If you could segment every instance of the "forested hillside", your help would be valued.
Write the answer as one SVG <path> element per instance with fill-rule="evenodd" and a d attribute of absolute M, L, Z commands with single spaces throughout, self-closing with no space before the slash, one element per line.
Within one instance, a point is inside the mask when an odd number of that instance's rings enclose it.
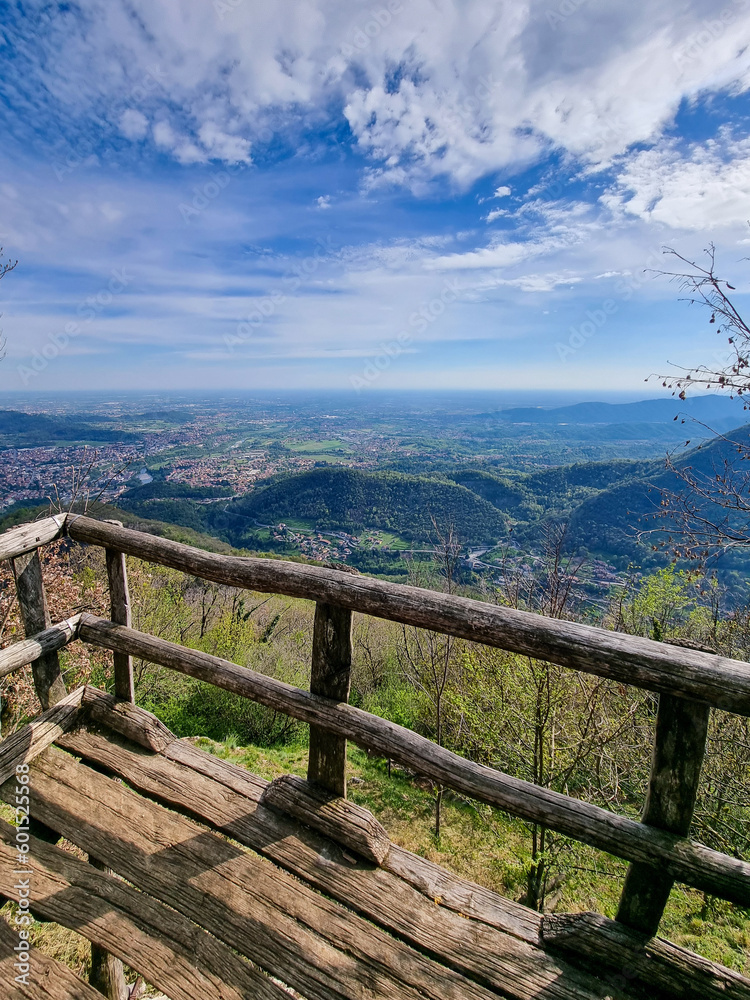
<path fill-rule="evenodd" d="M 679 496 L 691 493 L 690 482 L 713 483 L 729 474 L 736 482 L 747 476 L 747 449 L 750 442 L 750 425 L 746 425 L 686 453 L 674 462 L 674 471 L 654 463 L 643 463 L 646 474 L 618 483 L 583 502 L 570 513 L 570 543 L 603 553 L 622 564 L 632 561 L 652 563 L 668 556 L 652 549 L 681 527 L 673 518 L 665 517 L 662 501 L 665 492 Z M 718 513 L 719 517 L 741 522 L 747 518 L 741 511 L 733 513 L 731 508 Z M 693 502 L 710 517 L 709 505 L 702 504 L 699 497 L 693 496 Z"/>
<path fill-rule="evenodd" d="M 368 527 L 396 532 L 408 540 L 433 540 L 437 529 L 442 532 L 452 525 L 466 542 L 498 541 L 507 529 L 507 522 L 502 512 L 486 500 L 462 486 L 453 482 L 386 472 L 367 472 L 350 468 L 326 467 L 283 479 L 255 490 L 249 496 L 233 501 L 223 510 L 209 510 L 206 524 L 224 531 L 232 531 L 238 516 L 264 523 L 277 523 L 291 518 L 310 520 L 320 529 L 354 532 Z"/>

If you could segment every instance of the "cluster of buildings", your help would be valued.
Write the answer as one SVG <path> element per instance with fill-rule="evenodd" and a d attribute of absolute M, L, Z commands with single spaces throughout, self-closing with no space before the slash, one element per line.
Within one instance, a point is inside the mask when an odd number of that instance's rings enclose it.
<path fill-rule="evenodd" d="M 115 500 L 124 489 L 142 460 L 142 450 L 128 445 L 107 445 L 96 448 L 77 446 L 53 446 L 0 450 L 0 510 L 21 502 L 39 503 L 41 498 L 65 502 L 74 494 L 109 501 Z"/>
<path fill-rule="evenodd" d="M 306 532 L 290 528 L 284 522 L 271 527 L 271 535 L 273 539 L 296 547 L 307 557 L 320 561 L 344 562 L 350 556 L 353 549 L 359 547 L 359 542 L 357 538 L 344 532 L 329 533 L 315 532 Z"/>

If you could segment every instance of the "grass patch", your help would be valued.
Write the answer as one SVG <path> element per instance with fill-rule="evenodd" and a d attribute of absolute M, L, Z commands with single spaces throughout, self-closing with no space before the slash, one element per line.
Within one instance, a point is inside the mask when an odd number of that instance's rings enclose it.
<path fill-rule="evenodd" d="M 309 441 L 293 442 L 288 445 L 289 450 L 300 453 L 319 453 L 323 455 L 328 452 L 336 450 L 351 453 L 351 448 L 345 442 L 335 439 L 318 441 Z"/>
<path fill-rule="evenodd" d="M 348 751 L 349 798 L 374 813 L 395 843 L 465 878 L 516 900 L 523 895 L 529 862 L 530 835 L 524 823 L 488 806 L 464 800 L 446 790 L 443 802 L 440 839 L 434 836 L 434 790 L 431 783 L 393 766 L 389 777 L 387 762 L 350 744 Z M 677 885 L 673 891 L 660 928 L 659 935 L 750 977 L 750 912 Z M 557 912 L 597 911 L 614 918 L 628 864 L 586 846 L 566 841 L 561 868 L 565 876 L 555 908 Z M 199 739 L 198 745 L 269 780 L 287 773 L 306 776 L 308 751 L 305 744 L 277 747 L 239 747 Z"/>

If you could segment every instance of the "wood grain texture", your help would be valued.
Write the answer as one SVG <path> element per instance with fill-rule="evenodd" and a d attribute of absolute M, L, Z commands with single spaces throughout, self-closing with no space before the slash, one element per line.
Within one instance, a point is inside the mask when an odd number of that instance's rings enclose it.
<path fill-rule="evenodd" d="M 616 971 L 611 983 L 616 986 L 635 980 L 675 998 L 699 998 L 703 1000 L 750 1000 L 750 981 L 738 973 L 667 941 L 642 934 L 596 913 L 547 915 L 543 919 L 543 937 L 547 946 L 587 959 Z"/>
<path fill-rule="evenodd" d="M 728 711 L 750 716 L 750 664 L 660 642 L 436 592 L 353 575 L 341 571 L 276 560 L 218 555 L 165 539 L 80 516 L 70 516 L 66 525 L 69 536 L 79 541 L 112 547 L 131 555 L 227 585 L 319 601 L 379 617 L 514 651 L 624 683 L 703 701 Z"/>
<path fill-rule="evenodd" d="M 126 701 L 120 701 L 113 696 L 91 686 L 87 686 L 84 691 L 82 704 L 88 718 L 95 722 L 101 722 L 110 729 L 132 740 L 136 743 L 155 752 L 161 752 L 177 737 L 153 714 Z"/>
<path fill-rule="evenodd" d="M 9 529 L 0 535 L 0 561 L 18 557 L 42 545 L 50 542 L 63 535 L 65 519 L 64 515 L 58 515 Z"/>
<path fill-rule="evenodd" d="M 11 560 L 19 604 L 26 637 L 31 638 L 48 629 L 51 624 L 43 581 L 41 564 L 38 549 Z M 59 664 L 57 650 L 46 652 L 32 662 L 32 668 L 36 692 L 44 711 L 66 696 L 66 690 Z"/>
<path fill-rule="evenodd" d="M 631 861 L 639 861 L 661 867 L 672 878 L 747 907 L 750 903 L 750 864 L 595 806 L 519 779 L 461 757 L 404 728 L 349 705 L 335 703 L 233 663 L 84 614 L 78 631 L 82 639 L 110 648 L 118 648 L 239 694 L 306 722 L 321 726 L 394 760 L 439 783 L 528 820 L 542 824 L 588 844 Z"/>
<path fill-rule="evenodd" d="M 0 785 L 14 775 L 18 766 L 32 761 L 66 731 L 74 725 L 78 717 L 84 689 L 81 687 L 66 695 L 62 700 L 0 743 Z"/>
<path fill-rule="evenodd" d="M 77 638 L 77 630 L 80 619 L 80 613 L 52 626 L 24 640 L 17 642 L 0 650 L 0 678 L 5 676 L 37 659 L 60 649 Z"/>
<path fill-rule="evenodd" d="M 288 994 L 214 938 L 183 916 L 146 894 L 139 892 L 119 879 L 95 869 L 69 852 L 32 839 L 30 847 L 30 882 L 32 911 L 42 917 L 83 934 L 104 953 L 114 954 L 173 1000 L 241 1000 L 249 996 L 263 1000 L 288 1000 Z M 14 829 L 0 820 L 0 891 L 11 896 L 15 880 Z"/>
<path fill-rule="evenodd" d="M 115 550 L 106 549 L 106 563 L 110 596 L 111 618 L 115 623 L 131 626 L 131 612 L 125 555 Z M 134 685 L 132 656 L 114 651 L 114 666 L 115 694 L 117 698 L 134 703 Z"/>
<path fill-rule="evenodd" d="M 259 804 L 268 782 L 179 740 L 172 743 L 160 758 L 102 733 L 77 731 L 63 737 L 65 748 L 126 781 L 137 790 L 200 820 L 255 849 L 317 889 L 447 965 L 512 997 L 569 1000 L 602 1000 L 601 982 L 593 976 L 539 950 L 541 916 L 478 886 L 467 883 L 437 867 L 393 845 L 386 861 L 387 865 L 398 851 L 402 876 L 353 858 L 332 841 Z"/>
<path fill-rule="evenodd" d="M 32 810 L 46 824 L 60 826 L 65 836 L 136 886 L 169 905 L 311 1000 L 370 1000 L 379 996 L 400 1000 L 490 1000 L 497 993 L 432 960 L 300 882 L 265 859 L 140 796 L 52 748 L 32 764 Z M 0 789 L 2 796 L 8 795 L 8 785 Z"/>
<path fill-rule="evenodd" d="M 348 702 L 350 690 L 352 649 L 352 614 L 350 610 L 320 602 L 316 604 L 314 623 L 310 689 L 312 693 L 340 702 Z M 314 782 L 335 795 L 346 798 L 346 740 L 313 724 L 310 728 L 309 744 L 308 780 Z"/>
<path fill-rule="evenodd" d="M 82 980 L 65 965 L 50 958 L 36 948 L 29 948 L 29 963 L 28 984 L 15 978 L 21 973 L 14 966 L 18 956 L 14 950 L 18 942 L 18 932 L 0 916 L 0 998 L 10 1000 L 102 1000 L 101 994 Z"/>
<path fill-rule="evenodd" d="M 707 739 L 710 710 L 707 705 L 662 694 L 659 700 L 649 786 L 642 818 L 643 823 L 680 836 L 687 836 L 691 826 Z M 668 873 L 643 863 L 630 864 L 626 877 L 616 919 L 629 927 L 651 936 L 656 933 L 674 881 Z"/>
<path fill-rule="evenodd" d="M 295 818 L 376 865 L 381 865 L 385 859 L 391 846 L 387 832 L 369 811 L 295 775 L 284 775 L 274 780 L 265 790 L 261 798 L 261 804 Z"/>
<path fill-rule="evenodd" d="M 395 844 L 391 848 L 382 867 L 430 901 L 429 911 L 435 917 L 434 903 L 439 900 L 440 913 L 446 909 L 489 925 L 529 943 L 538 945 L 540 941 L 541 915 L 474 883 L 462 879 L 436 864 L 414 854 Z M 240 811 L 258 803 L 268 783 L 245 769 L 210 755 L 183 740 L 175 740 L 164 752 L 164 756 L 242 795 L 251 805 L 241 805 Z M 241 829 L 233 828 L 239 839 L 304 877 L 311 878 L 316 866 L 313 858 L 307 866 L 299 868 L 283 852 L 283 844 L 292 827 L 275 822 L 268 832 L 254 812 L 248 812 L 246 825 Z M 377 892 L 397 893 L 397 884 L 390 879 L 383 883 L 381 874 L 365 871 L 358 882 L 352 884 L 351 896 L 341 897 L 350 906 L 372 895 L 372 907 L 365 913 L 372 919 L 378 919 Z M 321 890 L 335 895 L 337 886 L 344 883 L 350 867 L 333 862 L 331 867 L 323 866 L 322 872 L 339 871 L 318 884 Z M 118 764 L 118 773 L 137 787 L 137 772 L 143 780 L 142 760 L 133 761 L 125 754 Z M 82 734 L 74 733 L 62 738 L 71 741 L 71 750 L 86 757 L 94 748 Z M 112 744 L 104 736 L 94 759 L 103 765 L 108 758 L 112 764 Z M 402 898 L 401 912 L 408 913 L 424 903 L 412 893 L 406 893 Z M 318 856 L 326 853 L 326 844 L 317 837 L 309 840 Z M 180 799 L 164 799 L 179 808 L 186 808 L 185 796 Z M 221 814 L 213 818 L 218 827 L 229 821 Z M 206 811 L 192 814 L 213 823 Z M 267 811 L 259 811 L 258 817 L 269 817 Z M 254 833 L 256 821 L 260 825 L 258 834 Z"/>
<path fill-rule="evenodd" d="M 18 932 L 0 917 L 0 999 L 5 1000 L 101 1000 L 101 994 L 78 977 L 66 966 L 47 956 L 35 948 L 30 949 L 28 985 L 15 979 L 20 973 L 13 967 L 17 957 L 14 949 L 19 943 Z"/>
<path fill-rule="evenodd" d="M 447 870 L 392 843 L 382 867 L 429 900 L 431 914 L 436 899 L 440 906 L 480 921 L 530 943 L 539 945 L 541 916 L 528 908 L 476 884 L 460 878 Z M 242 795 L 247 801 L 239 810 L 253 810 L 269 783 L 243 768 L 208 754 L 185 741 L 175 740 L 164 752 L 164 756 Z M 274 835 L 266 833 L 260 817 L 270 817 L 266 809 L 258 813 L 259 832 L 254 834 L 255 812 L 247 812 L 247 825 L 238 839 L 305 877 L 311 877 L 311 868 L 294 868 L 278 846 L 294 827 L 273 820 Z M 383 882 L 383 876 L 360 867 L 356 870 L 365 872 L 360 883 L 353 883 L 351 897 L 341 899 L 353 906 L 364 884 L 381 886 L 376 892 L 396 891 L 396 883 L 389 879 Z M 72 742 L 71 749 L 85 757 L 94 750 L 85 735 L 76 732 L 63 738 Z M 135 773 L 142 767 L 141 761 L 135 762 L 125 754 L 118 762 L 120 776 L 131 775 L 130 782 L 136 781 Z M 94 759 L 103 765 L 107 757 L 112 763 L 112 745 L 105 735 Z M 412 893 L 406 893 L 401 910 L 407 912 L 422 902 Z M 328 848 L 318 836 L 308 839 L 317 855 L 325 854 Z M 323 890 L 335 895 L 336 879 L 332 876 L 318 885 Z M 170 803 L 180 808 L 187 807 L 183 796 L 182 800 L 172 799 Z M 229 820 L 221 814 L 214 817 L 217 827 Z M 378 920 L 376 903 L 366 915 Z M 205 811 L 195 815 L 209 822 L 214 822 Z M 341 879 L 352 867 L 348 864 L 341 868 Z M 333 871 L 340 865 L 334 862 Z"/>

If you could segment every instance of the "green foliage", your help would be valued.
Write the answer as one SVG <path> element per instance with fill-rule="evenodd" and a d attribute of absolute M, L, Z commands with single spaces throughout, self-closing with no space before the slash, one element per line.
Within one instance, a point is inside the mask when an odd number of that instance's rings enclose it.
<path fill-rule="evenodd" d="M 206 523 L 212 530 L 223 533 L 231 540 L 238 530 L 238 519 L 274 524 L 293 518 L 311 520 L 319 529 L 358 532 L 367 527 L 392 531 L 408 539 L 426 541 L 433 540 L 435 533 L 433 518 L 442 526 L 453 524 L 464 540 L 470 542 L 501 538 L 507 527 L 502 514 L 487 501 L 453 482 L 387 472 L 366 472 L 358 469 L 326 467 L 286 477 L 256 490 L 247 497 L 233 502 L 224 511 L 207 508 Z"/>
<path fill-rule="evenodd" d="M 384 685 L 364 695 L 359 702 L 359 707 L 373 714 L 409 729 L 417 731 L 423 730 L 427 709 L 424 698 L 410 686 L 396 678 L 390 678 Z"/>
<path fill-rule="evenodd" d="M 678 636 L 693 614 L 697 612 L 695 587 L 684 570 L 678 570 L 671 565 L 655 572 L 641 580 L 622 604 L 620 630 L 649 637 L 661 641 L 669 637 Z"/>
<path fill-rule="evenodd" d="M 190 682 L 181 693 L 165 702 L 152 701 L 144 706 L 155 712 L 178 737 L 201 736 L 217 741 L 231 740 L 235 745 L 247 746 L 251 744 L 268 747 L 286 743 L 296 743 L 305 737 L 306 727 L 287 716 L 203 682 Z"/>

